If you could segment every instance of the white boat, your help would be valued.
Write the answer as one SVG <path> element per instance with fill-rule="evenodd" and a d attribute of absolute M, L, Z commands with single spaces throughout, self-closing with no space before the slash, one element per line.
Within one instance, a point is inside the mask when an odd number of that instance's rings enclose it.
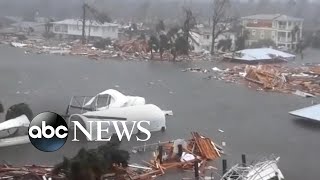
<path fill-rule="evenodd" d="M 137 96 L 131 96 L 125 95 L 116 90 L 112 89 L 108 89 L 94 96 L 73 96 L 66 111 L 66 116 L 73 114 L 79 113 L 80 114 L 84 113 L 88 111 L 101 111 L 106 110 L 112 108 L 119 108 L 133 106 L 141 105 L 145 105 L 147 103 L 146 102 L 145 98 Z M 164 110 L 165 115 L 173 115 L 172 111 Z"/>
<path fill-rule="evenodd" d="M 92 97 L 88 96 L 75 96 L 72 98 L 67 110 L 66 114 L 69 115 L 68 124 L 70 128 L 74 127 L 72 121 L 79 121 L 81 125 L 85 127 L 88 132 L 91 130 L 93 131 L 92 140 L 95 140 L 97 137 L 96 130 L 98 125 L 95 123 L 90 124 L 90 121 L 96 122 L 101 120 L 106 121 L 119 121 L 119 123 L 123 123 L 120 121 L 125 121 L 126 125 L 130 131 L 133 126 L 133 135 L 139 132 L 135 123 L 133 122 L 146 121 L 150 122 L 150 125 L 146 124 L 142 126 L 151 132 L 158 131 L 164 131 L 166 128 L 166 115 L 172 115 L 172 111 L 163 111 L 157 106 L 153 104 L 146 104 L 145 98 L 137 96 L 127 96 L 113 89 L 109 89 L 98 94 Z M 108 126 L 109 133 L 104 133 L 104 137 L 108 137 L 115 132 L 114 126 Z M 102 128 L 105 129 L 108 124 L 104 123 Z M 77 113 L 73 113 L 76 109 Z"/>
<path fill-rule="evenodd" d="M 106 121 L 121 121 L 125 121 L 127 128 L 128 126 L 129 132 L 133 127 L 133 134 L 137 134 L 138 132 L 137 126 L 131 127 L 134 125 L 134 121 L 138 122 L 139 121 L 149 121 L 151 125 L 145 124 L 142 125 L 151 132 L 158 131 L 164 131 L 166 128 L 166 120 L 165 115 L 162 110 L 158 107 L 152 104 L 147 104 L 145 105 L 141 105 L 124 107 L 120 108 L 110 108 L 105 110 L 95 111 L 89 111 L 85 113 L 81 114 L 74 114 L 70 116 L 68 121 L 69 127 L 73 127 L 72 121 L 77 121 L 85 127 L 88 132 L 90 131 L 90 128 L 92 128 L 92 140 L 97 140 L 96 128 L 97 130 L 97 124 L 95 123 L 90 124 L 90 120 L 94 122 L 103 120 Z M 102 129 L 104 129 L 108 126 L 109 133 L 104 133 L 104 137 L 110 137 L 110 135 L 116 132 L 114 126 L 105 124 L 102 124 Z"/>
<path fill-rule="evenodd" d="M 145 98 L 137 96 L 126 96 L 121 93 L 120 92 L 113 89 L 109 89 L 98 94 L 89 100 L 85 105 L 85 107 L 92 107 L 94 104 L 97 108 L 97 110 L 103 110 L 109 108 L 125 107 L 139 105 L 144 105 L 145 103 Z M 103 101 L 104 98 L 106 100 L 104 106 L 100 107 L 98 106 L 102 103 L 98 100 Z"/>
<path fill-rule="evenodd" d="M 0 147 L 12 146 L 13 145 L 25 144 L 30 142 L 28 135 L 18 136 L 11 137 L 13 134 L 17 132 L 18 128 L 23 128 L 21 127 L 28 128 L 30 123 L 30 122 L 26 115 L 21 115 L 21 116 L 11 119 L 5 121 L 1 123 L 0 124 Z"/>

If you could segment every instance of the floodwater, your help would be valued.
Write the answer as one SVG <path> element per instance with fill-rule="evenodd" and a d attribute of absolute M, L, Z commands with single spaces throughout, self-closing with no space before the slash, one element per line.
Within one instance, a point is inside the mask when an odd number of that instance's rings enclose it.
<path fill-rule="evenodd" d="M 288 114 L 289 111 L 311 105 L 312 100 L 316 102 L 316 99 L 308 99 L 293 95 L 275 93 L 259 92 L 238 84 L 230 84 L 216 80 L 204 80 L 205 74 L 180 71 L 186 68 L 196 66 L 190 63 L 119 61 L 115 60 L 95 61 L 80 57 L 44 55 L 26 55 L 22 49 L 0 46 L 0 99 L 6 108 L 15 103 L 26 102 L 30 105 L 35 114 L 45 111 L 51 111 L 64 114 L 67 106 L 72 95 L 93 95 L 106 89 L 113 88 L 120 90 L 123 94 L 142 96 L 146 98 L 147 102 L 155 104 L 166 110 L 173 110 L 174 115 L 167 120 L 167 132 L 153 134 L 150 143 L 178 138 L 190 137 L 190 131 L 196 131 L 213 138 L 219 144 L 226 142 L 225 150 L 228 154 L 227 158 L 229 167 L 234 163 L 240 163 L 242 154 L 247 154 L 248 162 L 267 155 L 274 154 L 281 157 L 279 165 L 287 180 L 318 179 L 320 140 L 320 125 L 316 123 L 308 123 L 302 120 L 295 119 Z M 69 142 L 57 152 L 49 153 L 40 152 L 30 144 L 15 146 L 0 149 L 0 160 L 15 164 L 47 164 L 52 165 L 61 161 L 63 156 L 72 156 L 82 147 L 92 148 L 98 145 L 94 143 L 73 143 Z M 306 51 L 304 58 L 309 62 L 317 62 L 315 54 L 309 56 Z M 209 69 L 217 65 L 211 62 L 206 62 L 199 64 Z M 138 144 L 130 142 L 123 142 L 123 148 L 128 148 Z M 141 162 L 140 156 L 133 156 L 132 161 L 139 163 Z M 167 179 L 182 179 L 178 176 L 168 176 Z M 220 167 L 221 159 L 216 161 L 216 165 Z M 147 152 L 145 156 L 150 157 L 151 153 Z M 219 132 L 219 128 L 225 132 Z"/>

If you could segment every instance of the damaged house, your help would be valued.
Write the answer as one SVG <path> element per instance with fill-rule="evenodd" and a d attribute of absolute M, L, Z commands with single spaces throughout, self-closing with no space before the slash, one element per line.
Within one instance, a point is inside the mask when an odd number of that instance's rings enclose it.
<path fill-rule="evenodd" d="M 209 51 L 211 50 L 212 38 L 212 29 L 208 28 L 200 28 L 198 29 L 190 32 L 190 43 L 193 48 L 195 52 Z M 216 38 L 215 43 L 215 49 L 224 51 L 228 50 L 230 51 L 234 51 L 235 49 L 236 35 L 232 32 L 226 32 L 221 34 Z M 228 42 L 228 41 L 231 42 L 226 44 L 223 42 Z"/>
<path fill-rule="evenodd" d="M 87 20 L 86 22 L 85 33 L 86 36 L 102 38 L 118 39 L 118 24 L 110 23 L 103 23 L 103 24 L 96 21 L 91 20 Z M 82 36 L 82 24 L 83 26 L 82 20 L 71 19 L 67 19 L 62 21 L 52 22 L 53 26 L 53 33 L 64 36 L 65 37 L 73 37 Z"/>

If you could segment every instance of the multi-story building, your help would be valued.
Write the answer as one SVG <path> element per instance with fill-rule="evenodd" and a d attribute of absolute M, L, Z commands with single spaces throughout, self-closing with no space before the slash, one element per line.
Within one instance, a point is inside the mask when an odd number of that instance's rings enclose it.
<path fill-rule="evenodd" d="M 242 25 L 249 33 L 247 41 L 247 45 L 252 45 L 252 43 L 256 42 L 263 39 L 269 39 L 273 41 L 277 47 L 283 47 L 291 49 L 295 49 L 297 45 L 302 38 L 303 19 L 288 16 L 279 14 L 259 14 L 250 16 L 242 17 Z"/>

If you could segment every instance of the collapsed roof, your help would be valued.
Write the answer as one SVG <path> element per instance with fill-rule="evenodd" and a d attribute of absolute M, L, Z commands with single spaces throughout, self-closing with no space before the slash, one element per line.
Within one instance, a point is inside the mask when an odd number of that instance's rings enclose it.
<path fill-rule="evenodd" d="M 229 53 L 224 55 L 224 58 L 235 61 L 240 61 L 250 63 L 254 62 L 267 61 L 284 61 L 293 60 L 296 56 L 292 54 L 287 53 L 270 48 L 258 48 L 256 49 L 246 49 L 238 51 L 237 51 L 234 53 Z"/>

